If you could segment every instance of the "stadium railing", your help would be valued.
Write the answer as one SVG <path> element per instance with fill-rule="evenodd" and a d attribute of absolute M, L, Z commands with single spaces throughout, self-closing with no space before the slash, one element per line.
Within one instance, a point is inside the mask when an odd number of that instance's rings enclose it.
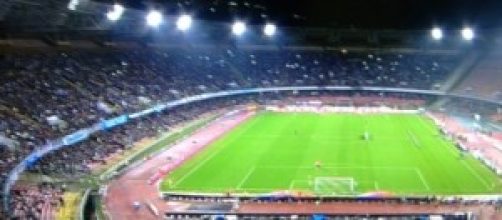
<path fill-rule="evenodd" d="M 87 189 L 86 189 L 80 201 L 79 207 L 78 210 L 78 219 L 80 220 L 84 220 L 85 218 L 85 210 L 84 210 L 86 205 L 88 201 L 89 195 L 91 191 L 91 189 L 89 188 Z"/>

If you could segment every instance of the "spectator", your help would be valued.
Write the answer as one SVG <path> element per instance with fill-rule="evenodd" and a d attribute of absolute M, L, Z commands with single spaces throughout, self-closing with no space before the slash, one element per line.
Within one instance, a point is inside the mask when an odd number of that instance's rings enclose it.
<path fill-rule="evenodd" d="M 319 85 L 358 86 L 382 86 L 425 89 L 438 89 L 456 64 L 459 57 L 448 55 L 380 53 L 342 53 L 331 51 L 308 51 L 292 50 L 250 51 L 230 49 L 209 49 L 191 48 L 166 51 L 146 50 L 114 51 L 109 52 L 91 51 L 52 52 L 41 54 L 8 54 L 0 58 L 0 71 L 3 76 L 0 80 L 0 179 L 3 183 L 8 172 L 28 154 L 46 142 L 91 125 L 102 119 L 140 110 L 156 104 L 206 92 L 258 87 Z M 50 153 L 34 166 L 30 171 L 71 177 L 89 173 L 93 164 L 106 163 L 106 158 L 113 153 L 126 149 L 141 138 L 157 135 L 184 121 L 190 120 L 205 112 L 249 101 L 248 99 L 218 99 L 207 102 L 192 104 L 141 119 L 104 133 L 97 134 L 73 147 Z M 35 204 L 31 210 L 24 207 L 31 202 L 19 202 L 15 201 L 21 216 L 35 216 L 40 213 Z M 33 191 L 20 191 L 18 196 L 31 195 Z"/>

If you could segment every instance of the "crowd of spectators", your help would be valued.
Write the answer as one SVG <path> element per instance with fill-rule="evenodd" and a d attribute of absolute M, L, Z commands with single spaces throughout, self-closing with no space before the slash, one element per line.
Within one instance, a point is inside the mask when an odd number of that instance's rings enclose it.
<path fill-rule="evenodd" d="M 12 207 L 13 207 L 12 214 L 13 219 L 27 219 L 31 220 L 40 219 L 51 219 L 43 216 L 51 216 L 51 213 L 54 212 L 55 208 L 63 204 L 64 203 L 63 196 L 65 190 L 64 185 L 57 185 L 49 183 L 41 183 L 36 186 L 28 186 L 18 187 L 13 190 L 11 199 Z"/>
<path fill-rule="evenodd" d="M 499 62 L 502 58 L 502 53 L 501 51 L 502 47 L 498 46 L 495 46 L 478 62 L 475 65 L 470 71 L 470 72 L 460 83 L 455 89 L 455 93 L 466 95 L 476 96 L 482 98 L 499 101 L 500 103 L 502 100 L 502 64 Z"/>
<path fill-rule="evenodd" d="M 29 153 L 49 141 L 93 124 L 102 119 L 137 111 L 158 103 L 201 93 L 233 89 L 260 87 L 308 85 L 367 86 L 384 86 L 423 89 L 438 89 L 460 59 L 458 55 L 437 55 L 418 53 L 367 53 L 343 51 L 297 50 L 256 50 L 183 48 L 169 50 L 79 51 L 9 54 L 0 55 L 0 161 L 0 171 L 2 183 L 10 169 Z M 49 154 L 30 170 L 37 172 L 70 176 L 89 172 L 89 164 L 103 162 L 108 155 L 128 147 L 141 138 L 155 135 L 182 121 L 186 121 L 210 110 L 234 104 L 237 100 L 223 99 L 207 103 L 195 104 L 175 109 L 165 114 L 154 115 L 97 135 L 73 147 Z"/>
<path fill-rule="evenodd" d="M 440 109 L 443 112 L 447 112 L 451 115 L 459 116 L 473 120 L 475 119 L 475 115 L 479 115 L 481 122 L 485 121 L 496 122 L 502 122 L 500 115 L 502 115 L 502 106 L 494 103 L 487 102 L 476 100 L 472 100 L 461 98 L 453 98 L 453 97 L 444 102 Z"/>
<path fill-rule="evenodd" d="M 234 52 L 228 50 L 228 54 L 240 68 L 245 76 L 247 81 L 264 86 L 311 85 L 367 86 L 400 87 L 422 89 L 438 89 L 449 73 L 457 63 L 458 57 L 437 55 L 384 53 L 385 54 L 363 53 L 350 53 L 344 50 L 340 52 L 310 51 L 289 51 L 281 53 L 266 51 L 244 52 L 240 51 Z"/>

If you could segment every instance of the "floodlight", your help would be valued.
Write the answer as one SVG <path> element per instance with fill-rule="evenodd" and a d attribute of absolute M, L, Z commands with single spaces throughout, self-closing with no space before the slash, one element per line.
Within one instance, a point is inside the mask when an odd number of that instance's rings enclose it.
<path fill-rule="evenodd" d="M 107 15 L 108 20 L 112 21 L 116 21 L 119 20 L 122 15 L 124 11 L 124 7 L 123 6 L 119 4 L 115 4 L 113 8 L 113 10 L 107 12 L 106 17 Z"/>
<path fill-rule="evenodd" d="M 435 40 L 441 40 L 443 36 L 443 33 L 441 29 L 437 27 L 436 27 L 432 29 L 431 32 L 431 37 Z"/>
<path fill-rule="evenodd" d="M 238 21 L 237 21 L 233 24 L 232 29 L 232 33 L 238 36 L 243 34 L 246 30 L 246 26 L 245 23 Z"/>
<path fill-rule="evenodd" d="M 191 16 L 187 15 L 181 15 L 178 19 L 176 23 L 178 30 L 185 31 L 189 29 L 192 23 L 192 19 Z"/>
<path fill-rule="evenodd" d="M 267 24 L 264 26 L 263 33 L 267 36 L 273 36 L 275 34 L 276 30 L 276 26 L 273 24 Z"/>
<path fill-rule="evenodd" d="M 464 39 L 469 41 L 473 39 L 474 37 L 474 32 L 471 28 L 467 27 L 465 27 L 461 32 L 462 36 Z"/>
<path fill-rule="evenodd" d="M 155 27 L 159 26 L 162 22 L 163 16 L 159 11 L 153 10 L 148 13 L 146 17 L 146 21 L 147 25 L 152 26 L 150 27 Z"/>
<path fill-rule="evenodd" d="M 76 10 L 76 8 L 79 4 L 79 0 L 70 0 L 67 6 L 68 9 L 74 11 L 72 10 Z"/>

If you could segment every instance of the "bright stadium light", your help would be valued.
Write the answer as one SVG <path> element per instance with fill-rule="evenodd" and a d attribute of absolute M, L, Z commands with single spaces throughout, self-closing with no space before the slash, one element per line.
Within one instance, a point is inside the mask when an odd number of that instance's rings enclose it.
<path fill-rule="evenodd" d="M 234 23 L 232 27 L 232 33 L 238 36 L 242 35 L 246 30 L 246 26 L 245 23 L 238 21 Z"/>
<path fill-rule="evenodd" d="M 122 15 L 124 11 L 124 7 L 123 6 L 119 4 L 115 4 L 113 8 L 113 10 L 107 12 L 106 17 L 107 15 L 108 20 L 112 21 L 116 21 L 119 20 Z"/>
<path fill-rule="evenodd" d="M 68 9 L 73 11 L 77 9 L 76 8 L 79 4 L 79 0 L 70 0 L 67 6 Z"/>
<path fill-rule="evenodd" d="M 431 32 L 431 37 L 435 40 L 441 40 L 443 36 L 443 33 L 441 29 L 437 27 L 436 27 L 432 29 Z"/>
<path fill-rule="evenodd" d="M 273 24 L 266 24 L 263 29 L 263 33 L 267 36 L 273 36 L 275 34 L 276 30 L 276 26 Z"/>
<path fill-rule="evenodd" d="M 192 19 L 191 16 L 187 15 L 181 15 L 178 19 L 176 23 L 177 29 L 181 31 L 185 31 L 189 29 L 192 23 Z"/>
<path fill-rule="evenodd" d="M 462 28 L 461 34 L 464 40 L 470 41 L 471 40 L 474 38 L 474 32 L 471 28 L 467 27 L 466 26 L 463 30 Z"/>
<path fill-rule="evenodd" d="M 163 16 L 159 11 L 153 10 L 148 13 L 146 17 L 146 22 L 148 26 L 155 27 L 159 26 L 162 22 Z"/>

